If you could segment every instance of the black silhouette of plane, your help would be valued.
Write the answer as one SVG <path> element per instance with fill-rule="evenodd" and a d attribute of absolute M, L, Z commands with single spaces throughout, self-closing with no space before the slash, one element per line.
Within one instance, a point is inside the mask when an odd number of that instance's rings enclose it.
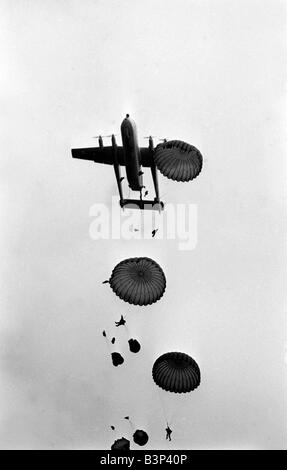
<path fill-rule="evenodd" d="M 143 209 L 162 210 L 165 206 L 160 199 L 157 172 L 157 168 L 154 161 L 154 149 L 153 138 L 149 136 L 149 146 L 145 148 L 139 148 L 138 143 L 136 126 L 134 121 L 130 117 L 128 113 L 121 125 L 122 146 L 118 146 L 114 134 L 111 137 L 112 146 L 104 146 L 102 137 L 98 136 L 99 147 L 83 148 L 72 149 L 72 157 L 85 160 L 90 160 L 99 163 L 113 165 L 118 187 L 120 200 L 119 202 L 121 207 L 125 207 Z M 152 176 L 155 192 L 155 196 L 154 200 L 142 200 L 142 191 L 145 187 L 143 184 L 143 174 L 142 167 L 147 167 L 151 169 Z M 131 190 L 140 192 L 140 199 L 125 199 L 123 194 L 122 181 L 125 178 L 121 176 L 121 166 L 125 166 L 128 183 Z"/>

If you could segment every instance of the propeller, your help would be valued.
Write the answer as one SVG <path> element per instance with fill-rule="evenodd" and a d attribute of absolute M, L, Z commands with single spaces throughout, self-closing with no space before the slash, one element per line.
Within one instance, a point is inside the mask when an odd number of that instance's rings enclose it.
<path fill-rule="evenodd" d="M 167 142 L 167 139 L 165 138 L 159 138 L 156 136 L 145 136 L 142 138 L 146 139 L 150 139 L 151 138 L 159 140 L 157 141 Z"/>
<path fill-rule="evenodd" d="M 120 134 L 111 134 L 109 135 L 101 135 L 93 136 L 93 138 L 110 138 L 114 135 L 115 137 L 119 135 Z"/>

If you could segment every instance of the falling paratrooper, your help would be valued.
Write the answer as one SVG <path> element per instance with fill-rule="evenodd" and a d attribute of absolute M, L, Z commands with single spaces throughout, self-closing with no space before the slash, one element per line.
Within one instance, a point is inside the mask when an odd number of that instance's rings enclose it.
<path fill-rule="evenodd" d="M 201 379 L 201 375 L 199 366 L 193 358 L 185 353 L 179 352 L 167 352 L 159 357 L 155 362 L 152 369 L 152 376 L 156 385 L 165 391 L 177 394 L 186 394 L 196 389 L 200 385 Z M 172 430 L 167 422 L 166 433 L 166 439 L 171 440 L 171 436 Z"/>

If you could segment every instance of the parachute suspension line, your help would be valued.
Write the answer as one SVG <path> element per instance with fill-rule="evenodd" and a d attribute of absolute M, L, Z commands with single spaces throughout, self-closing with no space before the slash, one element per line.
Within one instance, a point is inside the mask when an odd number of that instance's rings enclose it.
<path fill-rule="evenodd" d="M 106 335 L 106 333 L 104 330 L 105 334 L 105 335 L 103 334 L 105 341 L 106 344 L 109 352 L 110 354 L 112 349 L 110 343 Z"/>
<path fill-rule="evenodd" d="M 163 416 L 166 423 L 168 422 L 167 415 L 164 404 L 163 399 L 161 395 L 161 393 L 158 387 L 157 386 L 157 391 L 159 400 L 161 407 Z"/>
<path fill-rule="evenodd" d="M 127 336 L 130 337 L 130 333 L 129 329 L 126 324 L 124 326 Z"/>
<path fill-rule="evenodd" d="M 171 424 L 171 423 L 176 421 L 176 417 L 180 415 L 179 411 L 180 409 L 180 400 L 177 400 L 175 405 L 174 403 L 173 405 L 170 414 L 170 419 L 169 423 Z"/>
<path fill-rule="evenodd" d="M 129 419 L 129 423 L 132 431 L 136 430 L 135 429 L 135 427 L 134 423 L 130 420 Z"/>
<path fill-rule="evenodd" d="M 132 422 L 130 418 L 126 417 L 128 418 L 124 418 L 128 420 L 126 421 L 128 421 L 132 431 L 133 433 L 135 429 L 135 426 L 133 422 Z"/>

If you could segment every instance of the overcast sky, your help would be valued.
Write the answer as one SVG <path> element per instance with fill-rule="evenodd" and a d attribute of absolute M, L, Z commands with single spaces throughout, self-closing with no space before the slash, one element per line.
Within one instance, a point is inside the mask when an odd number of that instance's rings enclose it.
<path fill-rule="evenodd" d="M 286 448 L 287 432 L 286 360 L 287 356 L 286 283 L 286 63 L 287 2 L 275 0 L 151 0 L 66 0 L 56 1 L 0 0 L 1 118 L 1 335 L 0 448 L 5 449 L 108 449 L 116 437 L 131 437 L 131 429 L 123 417 L 129 414 L 136 427 L 145 429 L 151 437 L 146 449 L 229 449 L 265 449 Z M 93 146 L 93 135 L 119 133 L 120 123 L 127 112 L 136 120 L 141 145 L 147 145 L 143 135 L 182 139 L 198 147 L 204 156 L 203 171 L 194 182 L 182 184 L 159 177 L 164 202 L 194 204 L 197 208 L 197 244 L 194 250 L 180 251 L 177 240 L 156 239 L 146 240 L 94 240 L 90 235 L 91 207 L 100 202 L 110 207 L 117 190 L 112 168 L 71 159 L 70 149 L 74 146 Z M 130 256 L 148 256 L 158 261 L 166 273 L 167 287 L 164 297 L 156 304 L 144 308 L 127 305 L 100 283 L 108 277 L 116 263 Z M 202 385 L 194 392 L 181 398 L 162 392 L 152 383 L 151 368 L 158 355 L 171 350 L 185 351 L 197 360 L 202 372 Z M 114 369 L 101 331 L 105 328 L 110 336 L 117 335 L 116 347 L 125 357 L 125 364 Z M 129 332 L 143 344 L 141 352 L 134 356 L 128 351 L 126 330 L 113 326 L 122 314 L 127 316 Z M 162 402 L 171 421 L 173 440 L 169 445 L 165 440 Z"/>

